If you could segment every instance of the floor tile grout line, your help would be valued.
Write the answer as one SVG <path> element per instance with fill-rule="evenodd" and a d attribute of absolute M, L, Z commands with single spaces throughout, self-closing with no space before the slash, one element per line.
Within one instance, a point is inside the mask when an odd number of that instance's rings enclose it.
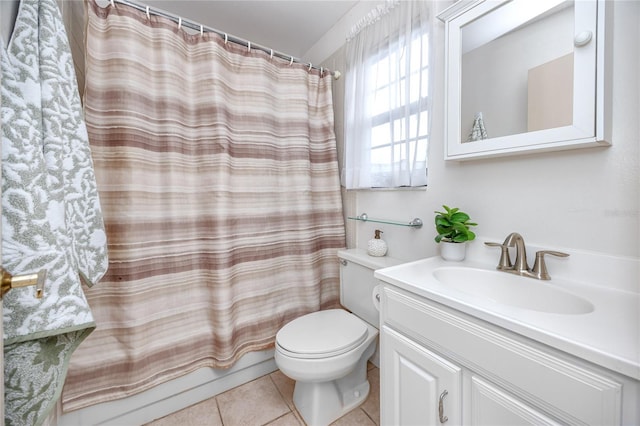
<path fill-rule="evenodd" d="M 360 407 L 359 408 L 365 415 L 366 416 L 377 426 L 378 426 L 378 422 L 376 422 L 376 420 L 372 418 L 367 411 Z"/>
<path fill-rule="evenodd" d="M 268 374 L 269 378 L 283 400 L 287 406 L 291 411 L 291 408 L 287 402 L 286 398 L 282 393 L 282 392 L 273 378 L 273 376 L 274 372 Z"/>
<path fill-rule="evenodd" d="M 286 416 L 290 414 L 293 414 L 292 411 L 287 412 L 273 419 L 262 425 L 263 426 L 267 426 Z"/>
<path fill-rule="evenodd" d="M 222 413 L 219 401 L 218 400 L 217 395 L 213 396 L 216 406 L 221 425 L 224 426 L 225 426 L 223 416 L 222 418 Z"/>
<path fill-rule="evenodd" d="M 284 414 L 276 419 L 272 420 L 272 422 L 290 413 L 294 415 L 294 416 L 298 422 L 302 421 L 301 417 L 295 408 L 295 404 L 293 408 L 289 404 L 285 395 L 284 395 L 279 387 L 273 378 L 273 374 L 276 372 L 273 372 L 268 374 L 271 381 L 280 395 L 285 404 L 289 409 L 289 412 Z M 306 424 L 304 423 L 301 425 L 303 426 Z M 292 404 L 294 404 L 293 401 L 292 399 Z"/>

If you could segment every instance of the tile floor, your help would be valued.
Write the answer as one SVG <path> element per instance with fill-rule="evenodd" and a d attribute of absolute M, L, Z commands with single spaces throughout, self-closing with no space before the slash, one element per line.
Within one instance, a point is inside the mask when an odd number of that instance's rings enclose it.
<path fill-rule="evenodd" d="M 212 398 L 152 422 L 146 426 L 259 426 L 263 425 L 274 426 L 304 426 L 305 424 L 297 412 L 292 401 L 294 382 L 278 370 L 272 373 L 218 395 Z M 379 425 L 379 369 L 369 362 L 368 378 L 371 386 L 371 391 L 366 401 L 358 408 L 333 423 L 336 426 L 370 426 Z"/>

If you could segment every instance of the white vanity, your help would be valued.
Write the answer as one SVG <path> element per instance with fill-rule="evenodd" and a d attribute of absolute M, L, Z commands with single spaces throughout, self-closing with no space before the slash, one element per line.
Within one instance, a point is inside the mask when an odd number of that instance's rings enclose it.
<path fill-rule="evenodd" d="M 386 425 L 467 425 L 546 425 L 551 424 L 640 425 L 640 298 L 638 284 L 638 259 L 622 259 L 572 251 L 569 258 L 549 261 L 550 282 L 521 277 L 494 270 L 499 254 L 475 241 L 467 261 L 447 262 L 435 257 L 379 270 L 374 274 L 383 284 L 381 308 L 381 424 Z"/>

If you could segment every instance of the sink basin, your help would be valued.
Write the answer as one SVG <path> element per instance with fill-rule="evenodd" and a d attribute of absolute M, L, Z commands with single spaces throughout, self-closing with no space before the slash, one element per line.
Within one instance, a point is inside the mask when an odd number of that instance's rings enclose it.
<path fill-rule="evenodd" d="M 470 267 L 439 267 L 432 271 L 433 277 L 446 287 L 468 294 L 488 299 L 500 304 L 541 312 L 561 314 L 586 314 L 594 311 L 594 306 L 586 299 L 565 291 L 549 282 L 527 278 L 500 271 L 493 271 Z"/>

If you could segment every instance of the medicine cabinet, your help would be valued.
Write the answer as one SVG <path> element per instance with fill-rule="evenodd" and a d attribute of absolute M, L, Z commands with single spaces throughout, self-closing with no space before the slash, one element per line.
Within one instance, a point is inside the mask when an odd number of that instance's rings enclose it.
<path fill-rule="evenodd" d="M 445 114 L 445 160 L 462 160 L 536 152 L 610 145 L 611 83 L 609 37 L 612 2 L 601 0 L 562 1 L 558 0 L 460 0 L 437 16 L 445 23 L 446 89 Z"/>

